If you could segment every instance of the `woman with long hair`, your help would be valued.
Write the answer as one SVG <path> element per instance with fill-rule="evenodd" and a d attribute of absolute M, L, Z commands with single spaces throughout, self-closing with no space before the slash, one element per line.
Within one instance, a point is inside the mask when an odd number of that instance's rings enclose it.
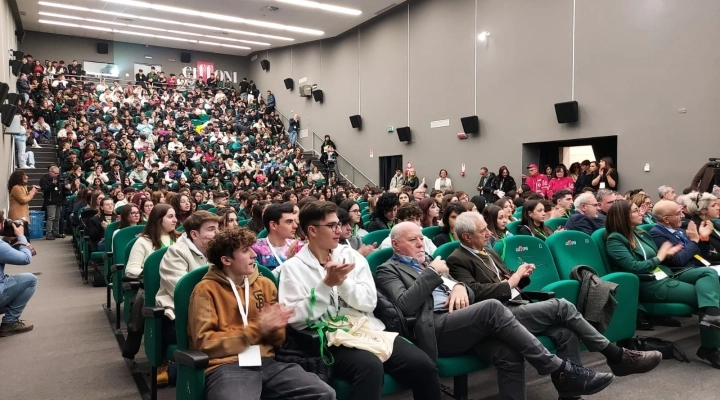
<path fill-rule="evenodd" d="M 222 218 L 219 225 L 219 229 L 222 230 L 228 228 L 238 227 L 238 218 L 237 214 L 233 208 L 229 207 L 226 207 L 220 210 L 219 210 L 217 215 Z"/>
<path fill-rule="evenodd" d="M 616 190 L 619 179 L 618 172 L 615 170 L 613 161 L 611 157 L 603 157 L 597 164 L 597 175 L 595 175 L 592 181 L 592 188 L 609 189 Z"/>
<path fill-rule="evenodd" d="M 433 243 L 438 247 L 444 244 L 456 241 L 458 239 L 454 229 L 455 221 L 458 215 L 466 211 L 464 207 L 458 203 L 450 203 L 444 213 L 442 219 L 442 223 L 443 223 L 441 232 L 433 238 Z"/>
<path fill-rule="evenodd" d="M 552 229 L 544 225 L 545 215 L 545 205 L 543 201 L 539 200 L 530 200 L 524 203 L 520 225 L 518 232 L 519 235 L 528 235 L 536 237 L 544 241 L 553 233 Z"/>
<path fill-rule="evenodd" d="M 257 234 L 264 229 L 264 225 L 262 217 L 265 209 L 271 202 L 265 200 L 261 200 L 256 202 L 252 207 L 252 217 L 248 223 L 246 227 Z"/>
<path fill-rule="evenodd" d="M 132 248 L 125 271 L 125 275 L 129 278 L 134 279 L 141 279 L 145 260 L 152 252 L 161 248 L 168 247 L 175 243 L 178 237 L 175 229 L 177 221 L 175 215 L 175 211 L 171 206 L 164 204 L 160 204 L 155 206 L 151 212 L 148 220 L 143 231 L 137 239 Z"/>
<path fill-rule="evenodd" d="M 141 220 L 141 215 L 140 208 L 133 204 L 126 204 L 121 208 L 119 216 L 119 223 L 116 232 L 126 227 L 139 225 Z"/>
<path fill-rule="evenodd" d="M 394 226 L 398 204 L 398 196 L 394 193 L 384 193 L 378 198 L 374 213 L 372 214 L 372 218 L 367 228 L 368 232 L 385 229 L 390 229 Z"/>
<path fill-rule="evenodd" d="M 146 222 L 149 220 L 149 217 L 155 205 L 152 200 L 148 198 L 144 198 L 144 199 L 140 201 L 140 205 L 137 207 L 140 209 L 141 215 L 141 221 Z"/>
<path fill-rule="evenodd" d="M 653 224 L 657 222 L 652 213 L 653 205 L 652 201 L 648 195 L 644 193 L 640 193 L 631 197 L 630 200 L 632 202 L 643 212 L 642 216 L 644 224 Z"/>
<path fill-rule="evenodd" d="M 181 226 L 183 221 L 192 213 L 191 208 L 191 203 L 190 199 L 187 195 L 181 194 L 177 194 L 171 198 L 169 203 L 175 211 L 176 220 L 178 225 L 177 226 Z"/>
<path fill-rule="evenodd" d="M 565 189 L 570 191 L 571 193 L 574 192 L 574 181 L 572 177 L 570 177 L 568 172 L 564 165 L 558 165 L 554 170 L 554 177 L 549 181 L 548 185 L 547 194 L 547 198 L 552 198 L 553 194 L 558 191 Z"/>
<path fill-rule="evenodd" d="M 106 197 L 101 201 L 100 206 L 96 215 L 89 219 L 87 226 L 87 233 L 90 239 L 90 246 L 91 252 L 104 252 L 106 248 L 106 244 L 104 240 L 105 230 L 108 225 L 117 219 L 117 215 L 114 210 L 114 203 L 112 198 Z"/>
<path fill-rule="evenodd" d="M 494 205 L 499 207 L 503 209 L 507 216 L 509 222 L 516 221 L 514 215 L 516 208 L 513 202 L 510 198 L 505 197 L 495 201 Z"/>
<path fill-rule="evenodd" d="M 508 168 L 505 166 L 501 166 L 491 186 L 492 191 L 497 197 L 501 198 L 507 195 L 511 191 L 515 192 L 517 190 L 517 186 L 515 180 L 510 174 Z"/>
<path fill-rule="evenodd" d="M 440 210 L 434 198 L 425 198 L 420 201 L 418 205 L 422 212 L 421 223 L 423 228 L 431 226 L 438 226 L 438 219 L 440 212 Z"/>
<path fill-rule="evenodd" d="M 492 248 L 496 242 L 513 235 L 506 229 L 509 220 L 505 210 L 495 205 L 490 205 L 485 208 L 482 213 L 491 234 L 487 246 Z"/>
<path fill-rule="evenodd" d="M 364 225 L 361 216 L 361 212 L 360 205 L 354 200 L 350 199 L 346 199 L 340 203 L 339 207 L 347 211 L 349 215 L 349 223 L 351 227 L 353 237 L 357 237 L 361 238 L 367 234 L 368 232 L 364 229 Z"/>
<path fill-rule="evenodd" d="M 10 194 L 8 218 L 11 220 L 23 219 L 28 224 L 30 220 L 29 203 L 40 189 L 39 186 L 33 186 L 29 191 L 27 187 L 28 181 L 28 176 L 21 170 L 15 170 L 10 176 L 7 184 L 7 188 Z M 28 230 L 26 223 L 25 233 L 27 237 Z"/>

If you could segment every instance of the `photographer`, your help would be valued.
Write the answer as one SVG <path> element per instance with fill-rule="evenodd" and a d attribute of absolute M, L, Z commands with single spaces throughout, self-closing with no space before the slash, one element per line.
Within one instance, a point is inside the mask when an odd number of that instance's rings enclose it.
<path fill-rule="evenodd" d="M 716 186 L 720 185 L 720 178 L 715 175 L 720 175 L 720 159 L 716 158 L 710 158 L 708 163 L 704 164 L 701 169 L 697 172 L 692 181 L 690 187 L 699 191 L 711 193 L 715 190 Z M 719 172 L 716 174 L 716 169 Z"/>
<path fill-rule="evenodd" d="M 46 229 L 45 227 L 46 240 L 53 240 L 64 237 L 60 232 L 60 221 L 65 195 L 70 188 L 70 183 L 65 181 L 65 178 L 59 177 L 59 168 L 54 165 L 48 168 L 48 173 L 40 179 L 40 187 L 43 193 L 43 206 L 46 211 Z"/>
<path fill-rule="evenodd" d="M 32 258 L 32 249 L 23 233 L 23 225 L 19 222 L 8 221 L 3 221 L 0 225 L 4 228 L 2 232 L 3 236 L 12 236 L 16 238 L 12 245 L 0 239 L 0 314 L 4 314 L 0 326 L 0 338 L 33 330 L 33 326 L 19 319 L 25 307 L 34 293 L 37 282 L 37 277 L 29 272 L 11 276 L 5 274 L 5 264 L 22 265 L 30 265 Z"/>

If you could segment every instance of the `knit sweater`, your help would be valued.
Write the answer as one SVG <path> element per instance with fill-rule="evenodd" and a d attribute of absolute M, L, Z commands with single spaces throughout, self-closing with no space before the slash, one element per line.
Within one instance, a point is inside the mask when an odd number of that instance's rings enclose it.
<path fill-rule="evenodd" d="M 159 267 L 160 281 L 160 287 L 156 295 L 156 305 L 165 308 L 165 314 L 170 320 L 175 320 L 174 307 L 174 290 L 178 282 L 184 275 L 193 270 L 208 264 L 207 259 L 187 236 L 185 232 L 175 244 L 171 245 L 163 257 Z"/>
<path fill-rule="evenodd" d="M 154 248 L 151 240 L 144 236 L 137 237 L 137 239 L 131 251 L 125 270 L 125 276 L 132 279 L 141 279 L 145 260 L 151 253 L 158 249 Z M 161 238 L 161 242 L 163 243 L 163 247 L 171 246 L 173 243 L 169 235 L 163 235 Z"/>

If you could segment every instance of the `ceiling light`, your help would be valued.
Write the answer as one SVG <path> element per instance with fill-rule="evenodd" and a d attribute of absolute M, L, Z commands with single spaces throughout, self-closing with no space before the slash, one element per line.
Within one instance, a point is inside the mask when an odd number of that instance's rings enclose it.
<path fill-rule="evenodd" d="M 220 14 L 211 13 L 170 6 L 163 5 L 131 0 L 99 0 L 111 3 L 120 4 L 125 6 L 136 7 L 146 9 L 151 9 L 173 13 L 187 15 L 204 17 L 204 18 L 235 22 L 239 23 L 295 32 L 316 35 L 324 35 L 323 31 L 312 29 L 255 20 L 246 19 Z"/>
<path fill-rule="evenodd" d="M 482 31 L 478 36 L 478 40 L 482 41 L 486 41 L 489 36 L 490 36 L 490 32 L 486 31 Z"/>
<path fill-rule="evenodd" d="M 88 26 L 71 23 L 67 23 L 58 21 L 53 21 L 40 19 L 39 22 L 41 23 L 55 25 L 71 27 L 83 28 L 85 29 L 98 30 L 108 32 L 112 32 L 113 30 L 109 28 L 97 27 Z"/>
<path fill-rule="evenodd" d="M 314 1 L 298 0 L 276 0 L 280 2 L 306 7 L 319 9 L 327 11 L 357 16 L 363 13 L 359 10 L 353 9 L 332 5 L 320 3 Z"/>
<path fill-rule="evenodd" d="M 68 5 L 43 1 L 39 1 L 38 5 L 71 10 L 82 11 L 133 19 L 138 19 L 166 24 L 170 24 L 185 27 L 194 27 L 202 29 L 206 29 L 212 31 L 219 31 L 243 35 L 259 37 L 270 39 L 286 41 L 294 41 L 293 38 L 264 34 L 253 32 L 218 27 L 199 24 L 187 23 L 166 19 L 162 19 L 118 12 Z M 40 14 L 57 16 L 53 14 L 40 12 Z M 114 24 L 111 22 L 107 21 L 103 23 Z M 90 19 L 83 19 L 89 22 Z M 65 18 L 70 18 L 66 16 Z"/>

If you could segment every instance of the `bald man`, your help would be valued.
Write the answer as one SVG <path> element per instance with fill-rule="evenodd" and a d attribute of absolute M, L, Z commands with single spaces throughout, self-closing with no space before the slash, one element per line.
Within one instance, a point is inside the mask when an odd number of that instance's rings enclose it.
<path fill-rule="evenodd" d="M 416 344 L 434 360 L 440 357 L 450 357 L 473 352 L 488 362 L 493 362 L 498 369 L 498 378 L 501 399 L 525 399 L 524 358 L 542 375 L 551 375 L 553 382 L 561 397 L 567 397 L 594 394 L 608 386 L 614 377 L 612 373 L 601 373 L 589 370 L 568 360 L 564 360 L 550 353 L 526 328 L 522 326 L 502 303 L 494 299 L 473 303 L 473 290 L 449 277 L 447 264 L 438 257 L 434 260 L 426 255 L 421 228 L 413 222 L 401 222 L 393 227 L 390 234 L 394 255 L 377 269 L 377 279 L 391 299 L 402 311 L 405 316 L 415 316 L 417 320 L 413 327 Z"/>
<path fill-rule="evenodd" d="M 683 244 L 683 249 L 672 257 L 667 258 L 661 263 L 674 270 L 679 270 L 709 265 L 703 256 L 707 257 L 710 251 L 709 238 L 713 228 L 711 223 L 704 223 L 698 227 L 692 220 L 688 225 L 687 230 L 682 229 L 683 206 L 673 201 L 661 200 L 653 207 L 653 214 L 658 223 L 648 232 L 659 249 L 666 241 L 674 245 Z"/>

